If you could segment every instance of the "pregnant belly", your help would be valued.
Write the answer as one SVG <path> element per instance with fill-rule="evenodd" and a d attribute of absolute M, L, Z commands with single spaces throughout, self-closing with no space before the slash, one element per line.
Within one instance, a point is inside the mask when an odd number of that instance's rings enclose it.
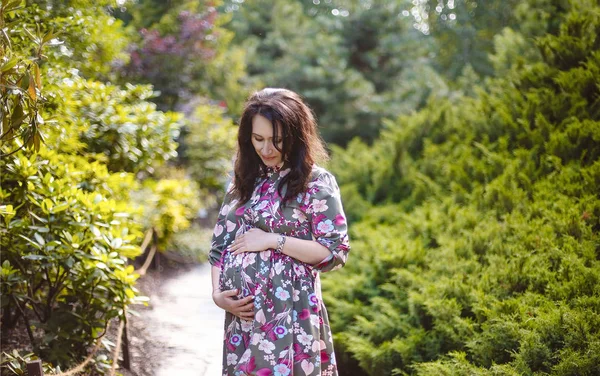
<path fill-rule="evenodd" d="M 225 256 L 222 265 L 220 280 L 221 290 L 226 290 L 237 289 L 239 298 L 254 294 L 258 270 L 258 261 L 261 255 L 269 250 L 258 253 L 245 253 L 234 255 L 228 252 Z"/>

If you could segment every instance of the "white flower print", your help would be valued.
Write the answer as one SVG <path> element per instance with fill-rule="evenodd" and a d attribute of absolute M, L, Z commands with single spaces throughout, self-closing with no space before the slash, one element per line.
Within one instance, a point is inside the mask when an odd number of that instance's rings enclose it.
<path fill-rule="evenodd" d="M 241 320 L 241 330 L 244 332 L 250 332 L 253 326 L 253 320 Z"/>
<path fill-rule="evenodd" d="M 227 355 L 227 365 L 235 365 L 237 362 L 238 356 L 234 353 L 230 353 L 228 354 Z"/>
<path fill-rule="evenodd" d="M 276 262 L 274 266 L 276 274 L 279 275 L 285 268 L 282 262 L 278 261 L 279 262 Z"/>
<path fill-rule="evenodd" d="M 307 219 L 306 215 L 301 211 L 297 209 L 294 208 L 292 217 L 298 220 L 300 224 L 301 223 L 304 223 Z"/>
<path fill-rule="evenodd" d="M 258 333 L 254 333 L 250 341 L 251 345 L 254 345 L 258 344 L 261 338 L 261 335 Z"/>
<path fill-rule="evenodd" d="M 305 270 L 304 266 L 300 265 L 296 263 L 293 266 L 294 271 L 297 276 L 302 276 L 305 274 Z"/>
<path fill-rule="evenodd" d="M 214 236 L 218 237 L 219 236 L 223 233 L 223 229 L 224 229 L 222 225 L 218 224 L 217 224 L 214 229 Z"/>
<path fill-rule="evenodd" d="M 303 345 L 307 346 L 312 344 L 313 336 L 306 333 L 302 333 L 297 337 L 299 342 Z"/>
<path fill-rule="evenodd" d="M 261 340 L 259 345 L 258 348 L 259 350 L 263 351 L 267 354 L 271 354 L 274 349 L 275 349 L 275 345 L 271 342 L 269 340 L 263 339 L 265 340 Z"/>
<path fill-rule="evenodd" d="M 312 325 L 316 327 L 319 327 L 320 323 L 319 317 L 316 315 L 312 314 L 311 316 L 310 314 L 310 320 Z"/>
<path fill-rule="evenodd" d="M 258 210 L 262 210 L 262 209 L 266 208 L 269 202 L 268 200 L 264 200 L 260 202 L 254 209 L 258 211 Z"/>
<path fill-rule="evenodd" d="M 295 302 L 299 301 L 299 299 L 300 291 L 296 289 L 294 289 L 293 294 L 293 301 Z"/>
<path fill-rule="evenodd" d="M 325 199 L 323 200 L 313 199 L 312 204 L 312 208 L 314 213 L 325 212 L 329 208 L 327 204 Z"/>
<path fill-rule="evenodd" d="M 246 350 L 243 354 L 239 361 L 241 363 L 243 363 L 249 360 L 251 355 L 251 349 L 246 349 Z"/>
<path fill-rule="evenodd" d="M 242 264 L 242 267 L 245 269 L 250 265 L 255 263 L 256 255 L 255 253 L 245 253 L 244 256 Z"/>

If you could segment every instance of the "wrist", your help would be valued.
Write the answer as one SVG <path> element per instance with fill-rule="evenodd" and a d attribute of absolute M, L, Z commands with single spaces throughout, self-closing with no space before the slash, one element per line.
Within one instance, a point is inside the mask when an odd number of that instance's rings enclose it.
<path fill-rule="evenodd" d="M 276 249 L 278 244 L 278 240 L 280 236 L 280 234 L 276 233 L 272 233 L 269 242 L 269 248 L 274 249 Z"/>
<path fill-rule="evenodd" d="M 286 242 L 287 238 L 285 234 L 279 234 L 277 241 L 276 251 L 283 253 L 283 249 Z"/>

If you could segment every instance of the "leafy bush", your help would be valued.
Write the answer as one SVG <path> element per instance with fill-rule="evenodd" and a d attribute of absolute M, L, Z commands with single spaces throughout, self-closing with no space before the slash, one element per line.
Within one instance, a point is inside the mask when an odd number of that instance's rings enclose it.
<path fill-rule="evenodd" d="M 3 329 L 10 330 L 20 318 L 25 320 L 32 346 L 46 361 L 64 365 L 85 355 L 86 349 L 104 330 L 109 319 L 122 315 L 123 307 L 135 301 L 136 293 L 133 267 L 127 265 L 127 259 L 139 255 L 140 228 L 132 216 L 132 209 L 125 202 L 127 195 L 125 180 L 133 186 L 133 177 L 122 173 L 110 175 L 104 165 L 97 163 L 89 164 L 85 159 L 42 149 L 39 154 L 25 155 L 19 154 L 12 160 L 2 161 L 3 183 L 0 191 L 5 205 L 0 207 L 3 221 L 1 243 L 3 258 L 1 280 Z M 88 173 L 82 173 L 81 164 L 89 168 Z"/>
<path fill-rule="evenodd" d="M 336 149 L 336 160 L 362 164 L 387 153 L 393 163 L 372 163 L 373 169 L 358 169 L 358 176 L 348 176 L 349 165 L 332 163 L 333 172 L 340 176 L 341 189 L 360 193 L 372 206 L 351 223 L 353 255 L 344 270 L 324 277 L 323 285 L 340 356 L 340 369 L 348 370 L 356 360 L 365 374 L 467 375 L 516 374 L 597 375 L 600 358 L 600 251 L 598 247 L 600 224 L 600 120 L 598 111 L 600 55 L 600 7 L 593 1 L 572 1 L 555 16 L 557 27 L 535 41 L 536 50 L 525 64 L 521 60 L 503 75 L 488 80 L 470 97 L 432 99 L 423 110 L 411 116 L 400 117 L 368 151 L 366 145 L 352 144 L 348 150 Z M 512 47 L 506 30 L 495 49 L 511 56 L 510 48 L 523 49 L 523 38 Z M 371 155 L 353 162 L 351 155 Z"/>

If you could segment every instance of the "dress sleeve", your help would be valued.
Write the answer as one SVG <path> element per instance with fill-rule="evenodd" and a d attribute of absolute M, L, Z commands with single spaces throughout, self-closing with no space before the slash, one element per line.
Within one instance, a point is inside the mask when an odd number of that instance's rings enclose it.
<path fill-rule="evenodd" d="M 227 241 L 229 237 L 228 232 L 226 229 L 227 216 L 231 209 L 232 210 L 236 200 L 232 201 L 231 191 L 233 187 L 233 183 L 231 183 L 228 188 L 219 212 L 217 220 L 214 229 L 208 258 L 211 265 L 221 267 L 222 257 L 223 252 L 227 245 Z"/>
<path fill-rule="evenodd" d="M 315 240 L 330 250 L 331 254 L 322 261 L 313 267 L 323 272 L 334 270 L 342 267 L 346 261 L 350 250 L 346 219 L 341 200 L 339 188 L 335 178 L 331 173 L 325 171 L 317 177 L 317 179 L 309 184 L 310 200 L 308 211 L 312 234 Z"/>

